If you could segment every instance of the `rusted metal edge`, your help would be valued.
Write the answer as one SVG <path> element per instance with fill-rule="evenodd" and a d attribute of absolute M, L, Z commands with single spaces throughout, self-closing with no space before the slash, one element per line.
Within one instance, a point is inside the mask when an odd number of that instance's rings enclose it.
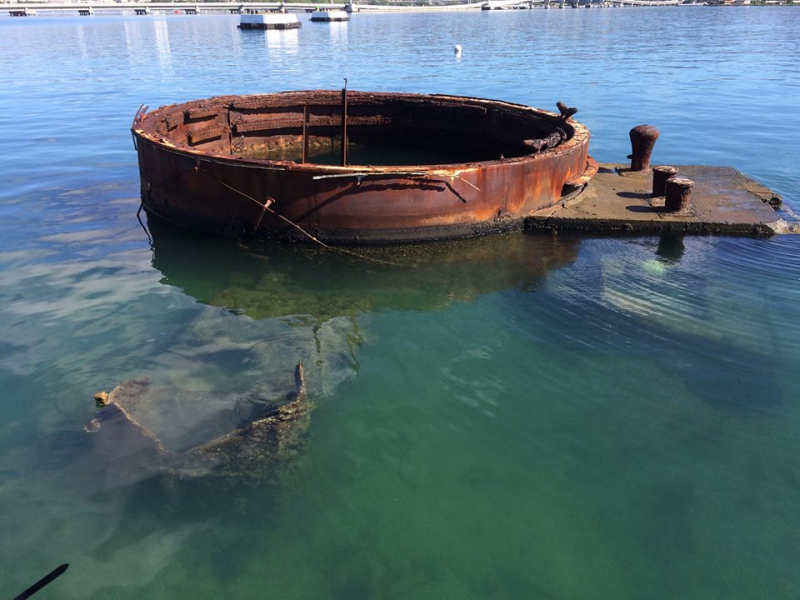
<path fill-rule="evenodd" d="M 301 171 L 316 171 L 324 173 L 313 177 L 315 179 L 368 176 L 437 175 L 443 177 L 453 177 L 487 165 L 512 163 L 533 160 L 547 155 L 539 154 L 462 164 L 414 165 L 414 171 L 408 171 L 408 165 L 390 165 L 373 167 L 369 165 L 326 165 L 315 163 L 299 163 L 292 161 L 266 160 L 234 156 L 215 154 L 189 147 L 179 147 L 166 138 L 134 128 L 132 132 L 135 136 L 159 145 L 161 150 L 188 157 L 200 162 L 259 170 L 280 171 L 292 170 Z M 582 179 L 585 175 L 591 178 L 598 170 L 590 171 L 590 166 L 587 162 L 587 168 L 578 179 Z M 573 138 L 566 143 L 572 142 Z"/>
<path fill-rule="evenodd" d="M 259 134 L 290 126 L 298 132 L 278 131 L 276 144 L 288 143 L 279 136 L 287 135 L 305 145 L 309 137 L 308 125 L 321 118 L 346 126 L 353 124 L 345 117 L 344 102 L 351 103 L 349 90 L 338 112 L 333 101 L 329 112 L 312 116 L 307 108 L 339 95 L 321 89 L 316 91 L 258 95 L 247 98 L 225 96 L 195 102 L 202 107 L 214 106 L 217 115 L 229 115 L 219 123 L 224 140 L 205 149 L 193 146 L 213 133 L 197 122 L 171 136 L 168 121 L 170 115 L 181 113 L 187 103 L 172 105 L 146 115 L 134 132 L 138 139 L 143 203 L 147 210 L 179 225 L 228 236 L 291 237 L 280 218 L 324 240 L 342 239 L 358 243 L 407 242 L 473 235 L 520 228 L 526 215 L 575 195 L 596 170 L 594 161 L 587 161 L 588 129 L 579 122 L 537 108 L 493 100 L 457 96 L 353 92 L 353 104 L 385 107 L 384 116 L 375 119 L 372 108 L 354 118 L 377 124 L 387 117 L 415 114 L 421 132 L 437 131 L 437 124 L 453 110 L 449 128 L 456 137 L 461 130 L 472 141 L 462 108 L 479 110 L 490 116 L 485 134 L 498 151 L 475 152 L 474 159 L 456 163 L 375 165 L 329 165 L 247 156 L 246 145 L 251 142 L 258 152 L 265 143 Z M 246 119 L 231 118 L 230 106 L 252 107 Z M 276 197 L 277 210 L 264 208 L 263 197 Z M 448 189 L 461 201 L 455 204 L 440 193 Z M 235 134 L 254 129 L 253 141 Z M 242 197 L 228 202 L 226 190 Z M 365 139 L 387 134 L 371 130 Z M 210 177 L 217 183 L 211 189 L 204 178 Z M 249 202 L 259 204 L 257 214 Z M 271 172 L 259 178 L 258 171 Z M 257 231 L 250 225 L 258 221 Z"/>
<path fill-rule="evenodd" d="M 598 172 L 599 166 L 595 159 L 590 156 L 587 156 L 586 168 L 583 174 L 564 183 L 565 186 L 574 187 L 579 187 L 588 184 L 591 180 Z"/>
<path fill-rule="evenodd" d="M 209 127 L 188 133 L 188 140 L 191 145 L 196 145 L 213 140 L 221 139 L 222 135 L 218 128 Z"/>
<path fill-rule="evenodd" d="M 565 122 L 559 114 L 543 109 L 499 100 L 436 94 L 423 95 L 395 93 L 376 93 L 358 92 L 360 104 L 366 104 L 364 99 L 374 95 L 376 104 L 380 105 L 382 95 L 390 95 L 406 101 L 422 101 L 426 98 L 439 99 L 445 101 L 460 102 L 462 106 L 469 105 L 490 110 L 503 110 L 529 112 L 543 119 L 549 119 L 554 126 L 568 126 L 572 135 L 557 146 L 563 152 L 587 142 L 590 136 L 588 129 L 582 124 L 571 119 Z M 357 170 L 372 169 L 367 165 L 322 165 L 314 163 L 305 164 L 285 161 L 241 157 L 215 153 L 179 146 L 163 137 L 146 132 L 139 128 L 133 127 L 135 135 L 148 138 L 158 144 L 163 144 L 193 156 L 198 155 L 207 159 L 216 158 L 223 164 L 246 160 L 250 165 L 264 165 L 266 169 L 284 166 L 301 170 L 308 169 L 334 173 L 353 169 Z M 261 99 L 266 95 L 253 94 L 240 96 L 221 96 L 204 99 L 209 102 L 226 102 L 229 109 L 242 108 Z M 529 154 L 484 161 L 475 161 L 475 165 L 511 164 L 539 158 L 544 155 L 535 150 Z M 302 98 L 307 94 L 316 94 L 315 90 L 273 93 L 265 96 L 278 95 Z M 387 172 L 408 170 L 408 165 L 375 167 L 376 171 Z M 422 169 L 448 169 L 451 165 L 446 164 L 438 165 L 413 165 Z M 330 101 L 314 96 L 314 103 L 334 106 L 342 102 Z M 148 114 L 145 110 L 134 124 L 138 123 Z M 301 123 L 299 118 L 295 124 L 299 129 Z M 341 120 L 337 119 L 331 124 L 341 124 Z M 364 124 L 370 123 L 369 118 L 364 118 Z M 169 107 L 164 105 L 157 110 Z"/>
<path fill-rule="evenodd" d="M 277 118 L 254 120 L 246 120 L 234 122 L 231 127 L 235 134 L 241 134 L 284 129 L 294 129 L 303 128 L 305 118 L 301 115 L 293 118 Z M 310 116 L 305 124 L 308 128 L 341 127 L 341 118 L 337 116 Z M 391 124 L 391 118 L 379 116 L 370 116 L 368 117 L 348 117 L 348 126 L 361 126 L 365 125 L 378 126 Z"/>

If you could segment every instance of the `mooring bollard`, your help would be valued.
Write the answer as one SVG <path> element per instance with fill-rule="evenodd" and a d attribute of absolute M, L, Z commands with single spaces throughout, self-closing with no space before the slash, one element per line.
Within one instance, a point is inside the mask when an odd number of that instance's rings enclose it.
<path fill-rule="evenodd" d="M 686 177 L 674 176 L 666 181 L 665 190 L 665 210 L 671 212 L 683 210 L 689 207 L 691 200 L 691 193 L 694 182 Z"/>
<path fill-rule="evenodd" d="M 629 157 L 631 160 L 631 170 L 636 171 L 644 170 L 649 168 L 652 151 L 656 141 L 659 136 L 659 131 L 655 127 L 648 125 L 640 125 L 630 130 L 630 136 L 632 147 L 632 153 Z"/>
<path fill-rule="evenodd" d="M 665 196 L 665 185 L 667 180 L 677 174 L 678 170 L 677 168 L 669 166 L 655 166 L 653 170 L 652 197 Z"/>

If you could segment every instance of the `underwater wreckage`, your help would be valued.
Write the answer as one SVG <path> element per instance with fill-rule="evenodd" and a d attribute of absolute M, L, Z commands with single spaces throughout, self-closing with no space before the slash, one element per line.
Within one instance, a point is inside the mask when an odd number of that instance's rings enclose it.
<path fill-rule="evenodd" d="M 571 117 L 576 111 L 559 103 L 560 114 L 496 100 L 440 95 L 337 91 L 304 91 L 242 96 L 224 96 L 165 106 L 150 112 L 142 106 L 131 127 L 138 156 L 143 207 L 147 212 L 182 227 L 233 237 L 254 237 L 356 244 L 375 244 L 457 238 L 522 228 L 526 216 L 578 194 L 598 169 L 588 153 L 589 131 Z"/>
<path fill-rule="evenodd" d="M 312 409 L 308 396 L 303 365 L 299 363 L 294 370 L 295 388 L 280 403 L 263 398 L 253 398 L 261 408 L 260 413 L 239 428 L 183 451 L 174 451 L 166 446 L 158 436 L 138 415 L 147 413 L 147 404 L 152 403 L 154 391 L 148 378 L 125 380 L 109 393 L 99 391 L 94 397 L 100 412 L 84 426 L 85 432 L 105 436 L 105 441 L 112 454 L 123 458 L 130 468 L 154 474 L 164 474 L 183 479 L 195 479 L 209 476 L 226 477 L 246 477 L 251 479 L 280 480 L 292 472 L 305 445 Z"/>

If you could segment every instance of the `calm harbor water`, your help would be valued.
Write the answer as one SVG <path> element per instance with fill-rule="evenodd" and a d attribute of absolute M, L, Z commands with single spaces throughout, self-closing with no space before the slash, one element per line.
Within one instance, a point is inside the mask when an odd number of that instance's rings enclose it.
<path fill-rule="evenodd" d="M 321 88 L 365 89 L 476 95 L 553 108 L 557 99 L 575 106 L 592 132 L 591 152 L 600 161 L 625 162 L 630 127 L 649 122 L 661 130 L 654 162 L 733 165 L 781 193 L 789 210 L 800 210 L 800 118 L 800 10 L 791 8 L 693 8 L 521 11 L 463 14 L 356 15 L 349 24 L 306 24 L 294 32 L 240 32 L 229 15 L 0 19 L 0 389 L 0 590 L 10 598 L 63 562 L 70 570 L 40 593 L 42 598 L 296 598 L 787 599 L 800 597 L 800 239 L 609 237 L 511 235 L 473 241 L 370 251 L 367 259 L 310 247 L 241 245 L 138 224 L 138 172 L 128 128 L 137 108 L 221 94 Z M 83 426 L 96 415 L 92 394 L 129 378 L 148 376 L 157 395 L 148 422 L 170 448 L 185 449 L 236 424 L 250 391 L 277 399 L 289 389 L 295 363 L 305 364 L 314 408 L 306 451 L 281 481 L 231 480 L 170 481 L 148 476 Z"/>

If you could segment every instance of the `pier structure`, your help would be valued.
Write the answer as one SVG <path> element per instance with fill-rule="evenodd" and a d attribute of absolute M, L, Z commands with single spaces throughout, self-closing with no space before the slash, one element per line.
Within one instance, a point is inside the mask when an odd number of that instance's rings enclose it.
<path fill-rule="evenodd" d="M 682 3 L 682 0 L 487 0 L 482 3 L 482 10 L 506 10 L 540 8 L 568 8 L 617 7 L 643 7 L 676 6 Z"/>
<path fill-rule="evenodd" d="M 429 0 L 429 4 L 421 5 L 404 1 L 388 4 L 360 4 L 354 1 L 321 4 L 309 2 L 286 2 L 282 1 L 260 2 L 140 2 L 131 1 L 111 2 L 89 1 L 72 2 L 17 2 L 3 3 L 3 8 L 10 16 L 23 17 L 50 14 L 76 13 L 82 16 L 91 16 L 97 13 L 149 15 L 160 13 L 196 15 L 202 13 L 223 13 L 240 14 L 264 11 L 271 12 L 312 12 L 320 7 L 357 12 L 445 11 L 462 10 L 512 10 L 516 9 L 609 6 L 672 6 L 681 4 L 683 0 L 608 0 L 601 2 L 594 0 L 481 0 L 470 2 L 459 0 Z"/>
<path fill-rule="evenodd" d="M 800 232 L 800 224 L 793 212 L 783 209 L 780 197 L 770 189 L 730 167 L 680 165 L 635 171 L 623 164 L 601 164 L 598 172 L 581 194 L 551 207 L 537 211 L 526 218 L 526 229 L 554 231 L 571 231 L 599 233 L 633 233 L 646 234 L 659 233 L 744 235 L 767 236 L 775 234 Z M 667 168 L 669 177 L 662 183 L 654 171 Z"/>
<path fill-rule="evenodd" d="M 48 14 L 76 13 L 82 16 L 89 16 L 102 13 L 111 14 L 125 14 L 148 15 L 160 13 L 196 15 L 202 13 L 221 13 L 241 14 L 251 12 L 311 12 L 322 5 L 318 3 L 304 2 L 146 2 L 125 1 L 121 2 L 102 2 L 83 1 L 79 2 L 42 2 L 10 3 L 3 6 L 10 16 L 32 16 Z M 345 8 L 345 3 L 325 4 L 326 8 Z"/>

